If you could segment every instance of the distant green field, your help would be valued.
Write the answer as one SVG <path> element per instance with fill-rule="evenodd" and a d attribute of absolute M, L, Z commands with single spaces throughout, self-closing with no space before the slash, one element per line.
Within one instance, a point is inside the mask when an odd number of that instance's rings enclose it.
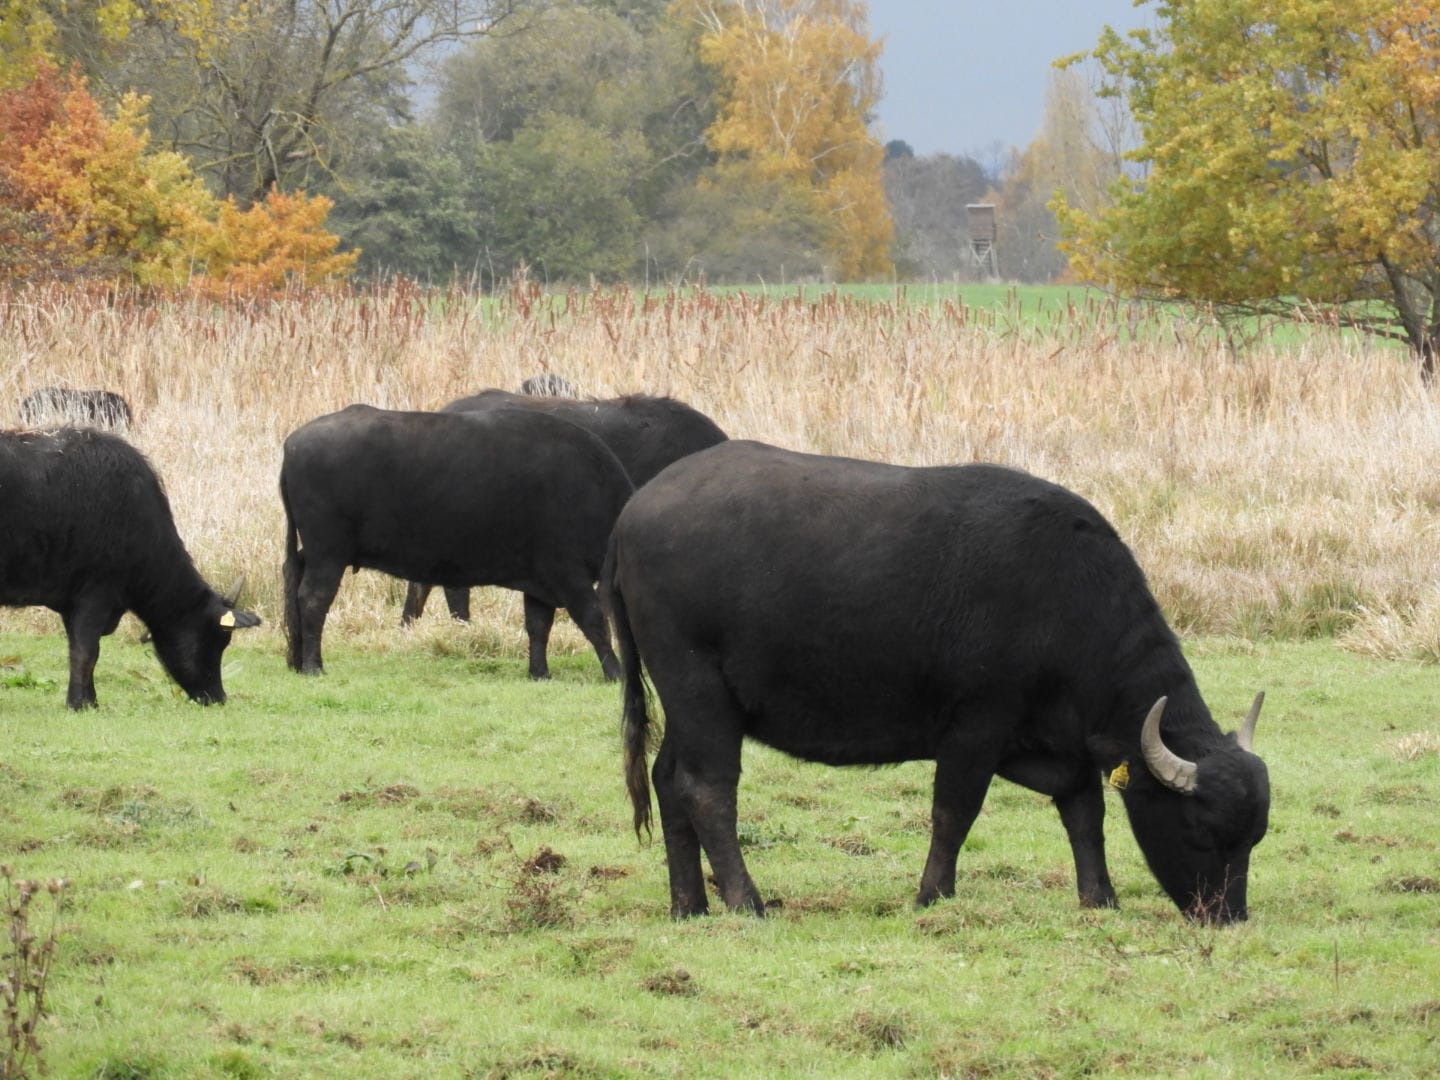
<path fill-rule="evenodd" d="M 70 878 L 43 1045 L 54 1077 L 725 1077 L 1434 1076 L 1440 1025 L 1440 726 L 1433 669 L 1355 659 L 1326 642 L 1272 645 L 1201 639 L 1189 647 L 1203 688 L 1222 723 L 1233 726 L 1257 687 L 1270 693 L 1256 738 L 1275 785 L 1270 834 L 1253 857 L 1250 923 L 1218 932 L 1185 923 L 1149 876 L 1113 797 L 1109 851 L 1123 911 L 1081 912 L 1062 828 L 1046 800 L 998 780 L 962 856 L 959 896 L 921 913 L 910 908 L 928 838 L 930 766 L 834 770 L 749 747 L 740 793 L 741 834 L 761 893 L 779 903 L 765 921 L 723 914 L 678 925 L 669 921 L 662 845 L 637 846 L 620 777 L 617 696 L 588 656 L 559 656 L 553 683 L 529 684 L 518 651 L 493 657 L 456 627 L 452 649 L 397 635 L 393 651 L 358 651 L 336 636 L 326 677 L 304 680 L 284 670 L 278 636 L 263 630 L 227 654 L 228 707 L 201 709 L 180 700 L 129 627 L 105 642 L 97 679 L 101 709 L 75 716 L 62 708 L 66 652 L 59 636 L 0 633 L 0 847 L 17 876 Z"/>

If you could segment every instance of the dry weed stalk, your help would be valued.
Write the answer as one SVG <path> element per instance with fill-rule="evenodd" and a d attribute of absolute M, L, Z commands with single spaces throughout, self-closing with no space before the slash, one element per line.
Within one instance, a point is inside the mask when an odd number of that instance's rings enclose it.
<path fill-rule="evenodd" d="M 6 908 L 10 948 L 0 969 L 0 990 L 7 1030 L 5 1054 L 0 1066 L 0 1079 L 13 1080 L 30 1076 L 32 1067 L 43 1072 L 42 1049 L 37 1032 L 38 1026 L 47 1014 L 46 990 L 56 950 L 57 936 L 54 922 L 67 881 L 56 879 L 44 883 L 14 878 L 10 865 L 2 865 L 0 871 L 6 882 Z M 37 938 L 31 927 L 31 904 L 34 897 L 43 893 L 52 897 L 51 926 L 42 938 Z"/>
<path fill-rule="evenodd" d="M 272 632 L 278 619 L 282 521 L 275 485 L 283 436 L 313 416 L 359 401 L 395 408 L 431 408 L 486 386 L 516 387 L 526 376 L 553 369 L 598 396 L 638 391 L 674 394 L 713 416 L 729 433 L 801 449 L 918 465 L 987 460 L 1014 465 L 1071 487 L 1095 502 L 1133 546 L 1170 617 L 1185 631 L 1300 636 L 1363 626 L 1364 609 L 1408 611 L 1437 593 L 1440 553 L 1433 536 L 1440 499 L 1440 410 L 1403 355 L 1317 327 L 1294 346 L 1257 345 L 1237 356 L 1202 323 L 1149 319 L 1126 304 L 1085 298 L 1043 322 L 1022 316 L 1017 303 L 987 313 L 956 303 L 865 302 L 837 295 L 596 290 L 547 295 L 525 282 L 496 297 L 395 286 L 231 307 L 189 299 L 153 304 L 128 295 L 57 289 L 0 293 L 0 421 L 9 419 L 23 390 L 44 383 L 118 389 L 137 410 L 131 438 L 151 456 L 168 484 L 182 534 L 206 574 L 220 582 L 245 569 Z M 399 585 L 368 573 L 345 585 L 330 618 L 345 632 L 397 647 Z M 488 600 L 478 618 L 520 648 L 518 599 L 504 594 Z M 560 635 L 558 646 L 584 649 L 578 634 Z"/>

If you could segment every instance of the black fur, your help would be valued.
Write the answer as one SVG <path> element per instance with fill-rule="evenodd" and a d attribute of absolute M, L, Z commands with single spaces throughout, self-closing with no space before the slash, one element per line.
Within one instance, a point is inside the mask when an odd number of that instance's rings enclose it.
<path fill-rule="evenodd" d="M 672 398 L 636 394 L 604 400 L 578 400 L 571 397 L 515 395 L 496 388 L 446 404 L 442 412 L 484 412 L 502 408 L 521 408 L 567 420 L 593 433 L 615 454 L 636 488 L 642 487 L 672 462 L 727 439 L 725 433 L 708 417 L 687 405 Z M 422 614 L 432 585 L 412 582 L 408 586 L 401 624 L 408 624 Z M 469 590 L 445 589 L 451 617 L 464 621 L 469 620 Z"/>
<path fill-rule="evenodd" d="M 626 771 L 638 830 L 648 822 L 650 796 L 642 767 L 649 722 L 639 674 L 642 658 L 665 708 L 666 728 L 653 768 L 677 917 L 707 910 L 699 852 L 708 854 L 722 898 L 732 908 L 763 909 L 735 840 L 735 799 L 743 738 L 751 737 L 795 756 L 836 766 L 936 760 L 932 845 L 916 899 L 922 905 L 954 893 L 956 854 L 996 774 L 1053 797 L 1070 838 L 1083 905 L 1116 906 L 1103 851 L 1101 774 L 1127 761 L 1132 779 L 1123 796 L 1137 838 L 1163 888 L 1186 913 L 1218 922 L 1245 918 L 1249 852 L 1265 831 L 1269 795 L 1263 762 L 1220 733 L 1132 554 L 1100 514 L 1076 494 L 1023 473 L 991 466 L 909 468 L 792 453 L 752 442 L 728 442 L 679 461 L 634 496 L 615 526 L 603 585 L 623 648 Z M 1168 695 L 1162 737 L 1175 752 L 1199 764 L 1199 786 L 1190 797 L 1161 786 L 1148 774 L 1138 751 L 1142 719 L 1159 697 Z"/>
<path fill-rule="evenodd" d="M 290 667 L 309 674 L 322 671 L 321 638 L 325 619 L 346 567 L 365 567 L 454 588 L 494 584 L 524 592 L 532 678 L 547 678 L 546 646 L 556 607 L 565 607 L 593 645 L 609 678 L 619 672 L 594 590 L 611 526 L 633 489 L 622 467 L 603 443 L 579 427 L 547 415 L 518 409 L 498 409 L 482 414 L 397 412 L 356 405 L 307 423 L 286 438 L 280 483 L 287 519 L 285 598 Z"/>
<path fill-rule="evenodd" d="M 163 666 L 191 698 L 204 704 L 224 702 L 220 663 L 233 629 L 259 625 L 255 615 L 240 611 L 210 588 L 197 572 L 175 528 L 168 500 L 152 468 L 141 454 L 118 436 L 82 428 L 64 428 L 52 433 L 0 432 L 0 581 L 0 605 L 49 607 L 61 615 L 70 644 L 70 672 L 67 703 L 77 709 L 96 704 L 93 674 L 101 637 L 113 632 L 125 610 L 132 611 L 145 623 Z"/>

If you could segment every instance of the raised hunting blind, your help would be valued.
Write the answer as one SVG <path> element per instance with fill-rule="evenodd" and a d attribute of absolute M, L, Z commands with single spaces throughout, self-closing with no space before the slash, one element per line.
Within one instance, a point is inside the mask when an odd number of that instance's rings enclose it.
<path fill-rule="evenodd" d="M 994 204 L 967 204 L 966 209 L 970 252 L 975 268 L 984 268 L 987 278 L 999 278 L 996 246 L 997 228 Z"/>

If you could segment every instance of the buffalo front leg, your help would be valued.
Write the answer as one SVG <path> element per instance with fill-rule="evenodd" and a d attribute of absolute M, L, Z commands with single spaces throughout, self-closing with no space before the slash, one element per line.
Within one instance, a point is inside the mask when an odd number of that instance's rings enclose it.
<path fill-rule="evenodd" d="M 529 653 L 529 674 L 531 679 L 542 680 L 549 678 L 547 651 L 555 613 L 555 607 L 526 593 L 524 597 L 524 614 Z"/>
<path fill-rule="evenodd" d="M 1098 769 L 1087 759 L 1031 754 L 1010 757 L 1002 761 L 997 771 L 1002 777 L 1052 798 L 1067 832 L 1076 868 L 1076 880 L 1081 906 L 1115 908 L 1118 903 L 1106 866 L 1103 831 L 1104 805 Z"/>
<path fill-rule="evenodd" d="M 94 670 L 98 660 L 100 634 L 83 616 L 73 614 L 62 616 L 68 642 L 69 674 L 66 702 L 68 707 L 73 710 L 97 707 L 97 699 L 94 684 Z"/>
<path fill-rule="evenodd" d="M 62 620 L 67 636 L 69 664 L 69 680 L 67 690 L 67 706 L 74 710 L 95 707 L 97 703 L 94 681 L 94 671 L 99 655 L 101 638 L 115 630 L 123 610 L 110 599 L 88 594 L 77 599 L 67 613 L 62 613 Z"/>
<path fill-rule="evenodd" d="M 1089 908 L 1118 908 L 1118 900 L 1109 876 L 1105 857 L 1103 829 L 1104 808 L 1103 795 L 1098 773 L 1092 772 L 1080 786 L 1065 795 L 1055 797 L 1054 801 L 1069 839 L 1076 868 L 1076 881 L 1081 906 Z"/>

